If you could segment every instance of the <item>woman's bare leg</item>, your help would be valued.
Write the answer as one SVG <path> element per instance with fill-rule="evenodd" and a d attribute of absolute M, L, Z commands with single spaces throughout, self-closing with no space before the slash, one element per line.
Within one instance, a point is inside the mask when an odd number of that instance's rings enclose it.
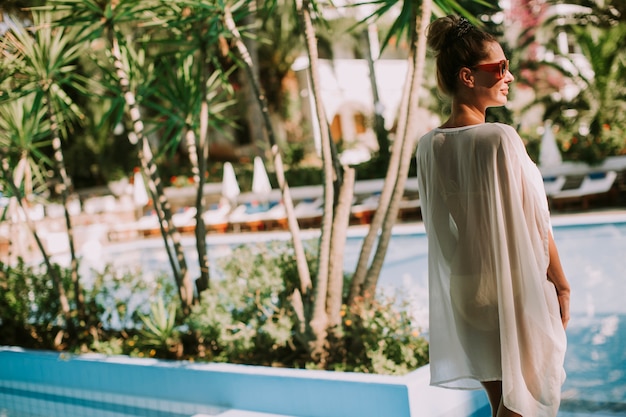
<path fill-rule="evenodd" d="M 492 417 L 522 417 L 521 415 L 514 412 L 506 408 L 503 403 L 502 396 L 502 385 L 501 381 L 490 381 L 486 382 L 481 382 L 486 391 L 488 396 L 492 411 Z"/>
<path fill-rule="evenodd" d="M 497 417 L 499 408 L 502 401 L 502 386 L 501 381 L 488 381 L 486 382 L 481 382 L 487 394 L 491 407 L 492 413 L 492 417 Z"/>

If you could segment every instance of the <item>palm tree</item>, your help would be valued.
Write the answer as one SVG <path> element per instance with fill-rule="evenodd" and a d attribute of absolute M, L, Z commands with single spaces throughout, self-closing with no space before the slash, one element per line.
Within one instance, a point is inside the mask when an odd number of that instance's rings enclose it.
<path fill-rule="evenodd" d="M 263 127 L 267 136 L 274 161 L 278 183 L 280 189 L 295 252 L 296 262 L 300 284 L 294 291 L 294 299 L 298 300 L 293 305 L 300 323 L 300 331 L 304 332 L 306 330 L 304 308 L 300 300 L 308 296 L 312 286 L 310 274 L 298 222 L 295 214 L 293 202 L 285 176 L 285 171 L 270 116 L 268 102 L 265 94 L 258 78 L 255 65 L 245 44 L 233 16 L 233 12 L 229 5 L 225 5 L 223 12 L 224 25 L 233 37 L 243 67 L 248 77 L 249 82 L 257 99 L 257 103 L 263 118 Z"/>
<path fill-rule="evenodd" d="M 213 3 L 185 0 L 167 1 L 156 11 L 160 22 L 166 22 L 169 33 L 160 43 L 164 48 L 159 57 L 157 71 L 162 68 L 168 82 L 163 84 L 161 79 L 155 83 L 154 93 L 156 101 L 147 99 L 147 106 L 155 109 L 164 129 L 167 142 L 164 146 L 175 149 L 182 141 L 186 147 L 191 165 L 196 191 L 195 207 L 196 211 L 196 242 L 201 276 L 196 282 L 199 290 L 209 287 L 209 261 L 206 244 L 206 230 L 202 215 L 204 211 L 204 196 L 203 191 L 209 153 L 209 128 L 219 131 L 231 122 L 222 115 L 234 102 L 227 97 L 232 91 L 228 79 L 229 71 L 224 71 L 217 57 L 217 49 L 222 35 L 219 28 L 219 11 Z"/>
<path fill-rule="evenodd" d="M 25 221 L 41 253 L 49 274 L 58 293 L 61 310 L 66 326 L 66 330 L 71 338 L 75 336 L 75 329 L 67 294 L 58 270 L 53 264 L 38 233 L 34 224 L 30 218 L 28 210 L 28 201 L 33 195 L 33 190 L 44 189 L 46 181 L 45 168 L 54 165 L 45 155 L 42 148 L 50 144 L 47 140 L 49 129 L 46 111 L 41 105 L 41 101 L 35 100 L 35 95 L 31 94 L 0 104 L 0 167 L 3 189 L 7 190 L 22 210 Z M 62 337 L 57 339 L 61 343 Z"/>
<path fill-rule="evenodd" d="M 84 44 L 74 43 L 76 33 L 62 28 L 52 30 L 49 13 L 35 12 L 33 16 L 33 27 L 28 29 L 16 23 L 5 35 L 5 44 L 8 49 L 15 52 L 23 62 L 14 76 L 22 84 L 12 91 L 11 95 L 23 95 L 34 94 L 34 100 L 45 104 L 51 137 L 57 175 L 60 179 L 60 192 L 64 209 L 71 259 L 71 275 L 79 318 L 84 318 L 83 294 L 78 275 L 78 262 L 75 249 L 74 236 L 68 203 L 68 199 L 72 188 L 71 180 L 67 174 L 61 142 L 61 135 L 67 136 L 68 126 L 74 119 L 83 117 L 82 112 L 66 91 L 69 87 L 84 93 L 87 80 L 76 72 L 76 62 L 84 52 Z"/>
<path fill-rule="evenodd" d="M 355 272 L 352 279 L 348 300 L 349 305 L 361 300 L 370 300 L 374 297 L 378 281 L 403 193 L 416 143 L 416 128 L 419 124 L 415 113 L 419 106 L 419 93 L 423 81 L 426 52 L 426 43 L 425 32 L 434 11 L 438 16 L 457 12 L 477 23 L 477 19 L 471 15 L 454 0 L 424 0 L 419 4 L 409 1 L 402 2 L 401 12 L 391 28 L 383 43 L 384 48 L 392 37 L 401 37 L 405 31 L 410 39 L 409 63 L 403 96 L 399 111 L 398 131 L 392 148 L 390 160 L 378 207 L 364 241 Z M 398 5 L 398 0 L 382 1 L 380 7 L 371 17 L 380 17 Z M 370 264 L 371 252 L 378 241 L 374 256 Z"/>
<path fill-rule="evenodd" d="M 320 10 L 319 5 L 307 0 L 296 0 L 296 6 L 310 64 L 309 74 L 321 136 L 321 142 L 324 178 L 324 212 L 319 243 L 318 272 L 311 294 L 305 301 L 311 304 L 307 319 L 310 335 L 309 346 L 313 359 L 323 366 L 330 351 L 335 343 L 340 343 L 341 307 L 343 300 L 343 248 L 345 243 L 354 185 L 354 170 L 340 165 L 330 134 L 321 100 L 316 33 L 313 23 L 313 15 Z M 377 238 L 382 224 L 383 228 L 378 248 L 365 286 L 357 274 L 353 302 L 369 293 L 373 297 L 377 281 L 398 209 L 413 152 L 416 120 L 412 113 L 417 106 L 417 95 L 421 81 L 425 56 L 425 38 L 419 35 L 430 21 L 430 2 L 426 1 L 422 9 L 423 18 L 419 16 L 413 2 L 404 2 L 404 14 L 399 21 L 413 23 L 408 30 L 413 40 L 412 68 L 409 72 L 404 104 L 402 113 L 404 117 L 400 124 L 401 132 L 395 142 L 385 187 L 377 213 L 378 219 L 374 221 L 368 237 Z M 463 11 L 454 1 L 449 6 L 441 1 L 441 5 Z M 369 259 L 369 253 L 365 247 L 361 256 Z M 396 28 L 396 32 L 403 32 L 401 28 Z M 356 271 L 361 275 L 365 276 L 363 271 Z"/>
<path fill-rule="evenodd" d="M 136 92 L 131 87 L 130 73 L 133 53 L 132 46 L 133 36 L 124 36 L 124 29 L 131 25 L 145 24 L 156 20 L 153 10 L 155 4 L 149 1 L 139 2 L 132 0 L 51 0 L 46 8 L 63 14 L 56 23 L 62 26 L 78 27 L 81 36 L 80 40 L 86 42 L 105 40 L 107 45 L 109 60 L 117 81 L 117 89 L 124 100 L 127 116 L 132 129 L 128 135 L 129 141 L 137 146 L 138 154 L 158 216 L 162 235 L 172 268 L 174 277 L 179 290 L 183 313 L 188 314 L 194 301 L 194 289 L 189 275 L 179 234 L 172 222 L 171 207 L 163 191 L 163 187 L 153 155 L 150 143 L 147 137 Z"/>
<path fill-rule="evenodd" d="M 341 307 L 343 299 L 343 256 L 353 194 L 355 177 L 354 169 L 340 165 L 331 137 L 329 126 L 321 98 L 321 86 L 319 72 L 319 62 L 315 28 L 313 24 L 313 17 L 319 6 L 308 0 L 295 0 L 296 7 L 309 61 L 309 79 L 311 84 L 320 132 L 323 168 L 324 210 L 319 241 L 318 272 L 312 294 L 312 311 L 309 323 L 312 338 L 310 345 L 312 357 L 322 365 L 325 365 L 329 347 L 328 342 L 340 337 L 339 326 L 341 322 Z"/>

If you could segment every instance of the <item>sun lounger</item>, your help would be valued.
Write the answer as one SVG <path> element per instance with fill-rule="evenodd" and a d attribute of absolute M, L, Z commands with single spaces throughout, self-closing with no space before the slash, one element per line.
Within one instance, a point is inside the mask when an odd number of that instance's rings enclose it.
<path fill-rule="evenodd" d="M 356 220 L 358 224 L 369 224 L 371 221 L 372 216 L 373 216 L 377 209 L 379 204 L 380 194 L 376 193 L 369 196 L 357 203 L 352 205 L 351 210 L 351 217 Z"/>
<path fill-rule="evenodd" d="M 324 202 L 323 198 L 317 198 L 315 199 L 309 199 L 301 201 L 295 205 L 294 210 L 295 216 L 298 221 L 300 227 L 307 228 L 317 227 L 320 225 L 323 214 L 323 206 Z"/>
<path fill-rule="evenodd" d="M 552 195 L 551 202 L 553 206 L 561 207 L 567 204 L 576 203 L 581 205 L 583 209 L 587 209 L 591 200 L 608 196 L 612 190 L 617 176 L 615 171 L 591 173 L 585 175 L 579 187 L 575 189 L 560 191 Z"/>
<path fill-rule="evenodd" d="M 406 197 L 401 200 L 400 203 L 398 215 L 399 219 L 406 220 L 419 217 L 421 210 L 421 202 L 418 195 L 413 197 Z"/>
<path fill-rule="evenodd" d="M 317 198 L 315 199 L 308 199 L 298 202 L 294 207 L 294 214 L 298 223 L 300 228 L 308 228 L 319 227 L 323 214 L 323 198 Z M 270 222 L 269 227 L 277 226 L 279 229 L 288 230 L 288 221 L 283 204 L 279 204 L 272 214 L 273 219 Z"/>
<path fill-rule="evenodd" d="M 135 227 L 138 232 L 144 236 L 156 235 L 160 232 L 160 228 L 159 221 L 157 214 L 153 210 L 138 219 L 135 223 Z"/>
<path fill-rule="evenodd" d="M 562 190 L 566 182 L 566 175 L 557 175 L 559 176 L 544 177 L 543 182 L 546 194 L 549 197 L 553 196 Z"/>
<path fill-rule="evenodd" d="M 197 211 L 195 207 L 187 207 L 177 212 L 172 215 L 172 222 L 174 226 L 181 232 L 192 232 L 195 230 L 196 222 L 195 218 Z"/>
<path fill-rule="evenodd" d="M 229 214 L 231 210 L 231 205 L 227 203 L 222 203 L 216 207 L 208 210 L 203 213 L 203 220 L 207 231 L 215 230 L 222 233 L 226 231 L 228 227 L 229 223 Z"/>
<path fill-rule="evenodd" d="M 274 202 L 265 204 L 254 203 L 248 204 L 242 204 L 235 208 L 229 216 L 229 222 L 235 232 L 245 230 L 256 231 L 269 229 L 272 225 L 285 217 L 285 213 L 284 208 L 281 203 Z"/>
<path fill-rule="evenodd" d="M 115 196 L 111 195 L 104 195 L 106 196 L 94 197 L 85 200 L 83 206 L 83 211 L 87 214 L 98 214 L 108 212 L 115 212 L 117 208 L 117 202 Z"/>

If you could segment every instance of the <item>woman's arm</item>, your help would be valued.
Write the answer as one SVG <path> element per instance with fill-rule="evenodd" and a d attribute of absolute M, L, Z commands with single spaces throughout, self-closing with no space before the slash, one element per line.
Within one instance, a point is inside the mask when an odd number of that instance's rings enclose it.
<path fill-rule="evenodd" d="M 563 270 L 557 248 L 551 230 L 549 236 L 549 257 L 550 259 L 547 274 L 548 279 L 555 285 L 562 318 L 563 327 L 566 328 L 570 317 L 569 307 L 570 301 L 570 285 Z"/>

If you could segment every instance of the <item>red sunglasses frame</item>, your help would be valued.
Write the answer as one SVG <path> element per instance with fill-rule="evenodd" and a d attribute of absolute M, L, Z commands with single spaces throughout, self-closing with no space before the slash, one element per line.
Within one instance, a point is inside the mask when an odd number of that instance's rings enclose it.
<path fill-rule="evenodd" d="M 479 69 L 484 71 L 496 73 L 499 77 L 499 79 L 503 78 L 509 70 L 509 60 L 503 60 L 496 63 L 482 64 L 477 65 L 472 68 L 475 69 Z"/>

